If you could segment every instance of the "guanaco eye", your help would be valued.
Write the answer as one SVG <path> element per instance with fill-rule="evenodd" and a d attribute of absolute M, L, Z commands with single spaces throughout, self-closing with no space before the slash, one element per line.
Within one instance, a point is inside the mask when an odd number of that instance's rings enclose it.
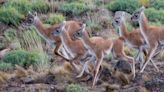
<path fill-rule="evenodd" d="M 56 31 L 58 34 L 60 32 L 58 28 Z"/>
<path fill-rule="evenodd" d="M 80 35 L 79 31 L 77 34 Z"/>
<path fill-rule="evenodd" d="M 138 18 L 137 14 L 136 16 L 135 14 L 135 18 Z"/>
<path fill-rule="evenodd" d="M 119 23 L 119 21 L 117 20 L 114 22 Z"/>

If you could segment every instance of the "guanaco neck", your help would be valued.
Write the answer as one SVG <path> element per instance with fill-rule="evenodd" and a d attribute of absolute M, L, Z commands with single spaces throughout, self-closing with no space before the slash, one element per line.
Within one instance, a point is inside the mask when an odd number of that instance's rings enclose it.
<path fill-rule="evenodd" d="M 149 35 L 147 35 L 149 31 L 148 30 L 148 21 L 144 13 L 145 12 L 141 12 L 141 17 L 140 15 L 139 23 L 140 31 L 144 39 L 149 46 L 148 36 Z"/>
<path fill-rule="evenodd" d="M 128 32 L 126 26 L 125 21 L 123 20 L 119 28 L 119 35 L 121 36 L 125 36 L 125 38 L 128 34 Z"/>
<path fill-rule="evenodd" d="M 140 17 L 139 24 L 141 30 L 142 28 L 142 31 L 146 31 L 144 32 L 148 31 L 148 20 L 144 13 L 145 12 L 142 12 Z"/>
<path fill-rule="evenodd" d="M 47 33 L 46 29 L 43 24 L 38 17 L 35 17 L 34 20 L 34 24 L 35 26 L 41 34 L 43 34 L 47 36 L 48 35 L 48 31 Z"/>
<path fill-rule="evenodd" d="M 34 24 L 37 29 L 36 31 L 47 43 L 51 46 L 53 46 L 54 40 L 52 40 L 48 38 L 50 34 L 50 30 L 46 30 L 46 29 L 43 25 L 43 24 L 38 17 L 35 17 L 34 20 Z"/>
<path fill-rule="evenodd" d="M 83 31 L 83 35 L 81 40 L 83 44 L 86 49 L 92 49 L 92 42 L 91 42 L 89 37 L 88 34 L 87 34 L 84 32 Z"/>
<path fill-rule="evenodd" d="M 70 48 L 71 43 L 72 45 L 72 40 L 68 33 L 65 31 L 63 31 L 60 36 L 62 43 L 64 47 L 69 53 L 72 58 L 74 58 L 75 55 Z"/>

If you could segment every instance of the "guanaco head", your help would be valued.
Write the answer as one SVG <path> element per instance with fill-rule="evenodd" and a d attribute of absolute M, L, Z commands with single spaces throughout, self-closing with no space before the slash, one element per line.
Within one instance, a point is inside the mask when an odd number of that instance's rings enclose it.
<path fill-rule="evenodd" d="M 39 17 L 37 16 L 37 12 L 35 12 L 33 13 L 29 11 L 26 17 L 26 23 L 29 25 L 34 24 L 38 19 L 39 21 Z"/>
<path fill-rule="evenodd" d="M 86 24 L 83 24 L 81 28 L 77 31 L 76 30 L 73 34 L 74 38 L 79 39 L 81 39 L 85 33 Z"/>
<path fill-rule="evenodd" d="M 143 5 L 141 8 L 137 10 L 132 14 L 131 19 L 133 22 L 139 21 L 141 19 L 141 15 L 144 14 L 145 7 Z"/>
<path fill-rule="evenodd" d="M 112 23 L 113 27 L 117 27 L 121 26 L 121 25 L 125 20 L 125 12 L 121 12 L 123 13 L 119 16 L 115 17 Z"/>
<path fill-rule="evenodd" d="M 55 30 L 51 33 L 55 36 L 58 36 L 62 34 L 62 31 L 63 33 L 66 29 L 65 30 L 66 21 L 63 21 L 60 25 L 59 27 L 55 28 Z"/>

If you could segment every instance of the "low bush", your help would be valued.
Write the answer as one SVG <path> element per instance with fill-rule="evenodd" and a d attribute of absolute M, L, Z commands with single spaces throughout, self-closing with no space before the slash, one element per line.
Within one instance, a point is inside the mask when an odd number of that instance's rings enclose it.
<path fill-rule="evenodd" d="M 157 10 L 153 8 L 149 8 L 145 10 L 145 13 L 149 20 L 154 22 L 158 22 L 159 20 L 163 25 L 164 23 L 164 11 L 162 10 Z"/>
<path fill-rule="evenodd" d="M 66 88 L 66 92 L 88 92 L 88 90 L 82 87 L 80 87 L 80 85 L 71 84 L 67 86 L 69 87 Z"/>
<path fill-rule="evenodd" d="M 164 0 L 155 0 L 151 3 L 151 7 L 152 7 L 158 10 L 160 9 L 163 10 L 164 8 Z"/>
<path fill-rule="evenodd" d="M 30 12 L 32 10 L 30 1 L 28 0 L 8 0 L 5 4 L 6 7 L 10 6 L 13 7 L 21 13 L 23 14 L 27 14 L 29 10 Z"/>
<path fill-rule="evenodd" d="M 50 14 L 48 19 L 46 21 L 47 24 L 54 24 L 59 23 L 63 21 L 65 19 L 63 15 L 59 14 Z"/>
<path fill-rule="evenodd" d="M 10 25 L 14 25 L 15 26 L 19 25 L 22 20 L 24 17 L 23 15 L 19 13 L 16 9 L 10 6 L 8 7 L 4 7 L 0 8 L 0 21 L 5 24 Z"/>
<path fill-rule="evenodd" d="M 33 52 L 29 52 L 24 50 L 14 50 L 12 51 L 11 51 L 5 55 L 3 59 L 2 60 L 6 63 L 11 63 L 13 66 L 17 64 L 18 65 L 25 67 L 27 67 L 31 65 L 31 64 L 35 64 L 37 62 L 41 61 L 41 56 L 40 58 L 39 54 Z"/>
<path fill-rule="evenodd" d="M 138 1 L 139 0 L 115 0 L 113 1 L 106 5 L 106 6 L 109 10 L 113 12 L 120 11 L 125 11 L 129 13 L 133 13 L 136 9 L 140 7 L 140 5 Z"/>
<path fill-rule="evenodd" d="M 76 15 L 79 15 L 83 13 L 89 9 L 89 7 L 88 7 L 83 3 L 73 2 L 71 3 L 65 3 L 62 5 L 61 6 L 60 8 L 59 6 L 59 10 L 65 13 Z"/>

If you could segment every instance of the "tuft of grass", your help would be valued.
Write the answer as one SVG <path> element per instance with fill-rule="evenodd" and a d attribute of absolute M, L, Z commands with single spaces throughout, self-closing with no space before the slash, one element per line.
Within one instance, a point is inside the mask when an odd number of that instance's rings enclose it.
<path fill-rule="evenodd" d="M 2 61 L 0 61 L 0 70 L 2 71 L 6 71 L 12 69 L 13 67 L 11 63 L 6 63 Z"/>
<path fill-rule="evenodd" d="M 88 90 L 84 88 L 79 85 L 75 84 L 71 84 L 67 86 L 69 87 L 66 88 L 66 92 L 90 92 Z"/>
<path fill-rule="evenodd" d="M 49 17 L 46 21 L 47 24 L 52 24 L 50 25 L 62 22 L 65 18 L 63 15 L 59 14 L 52 14 L 52 12 L 49 16 Z"/>
<path fill-rule="evenodd" d="M 23 49 L 31 53 L 30 55 L 32 59 L 35 63 L 33 63 L 36 68 L 37 71 L 42 72 L 49 70 L 50 66 L 49 62 L 47 61 L 49 61 L 49 57 L 48 56 L 44 51 L 43 47 L 42 46 L 42 41 L 41 37 L 37 34 L 36 30 L 37 30 L 34 26 L 30 26 L 32 27 L 29 27 L 29 29 L 24 30 L 21 32 L 19 32 L 18 37 L 22 50 Z"/>
<path fill-rule="evenodd" d="M 4 34 L 5 38 L 9 41 L 11 42 L 12 41 L 16 39 L 17 38 L 16 29 L 10 28 L 8 29 L 4 32 Z"/>
<path fill-rule="evenodd" d="M 93 21 L 90 20 L 86 22 L 87 25 L 89 29 L 96 32 L 96 31 L 100 31 L 102 27 L 97 23 Z"/>
<path fill-rule="evenodd" d="M 10 6 L 6 7 L 4 7 L 0 8 L 0 21 L 5 24 L 10 25 L 14 25 L 15 26 L 19 25 L 22 20 L 23 18 L 24 20 L 24 16 L 18 12 L 19 11 L 14 8 Z"/>

